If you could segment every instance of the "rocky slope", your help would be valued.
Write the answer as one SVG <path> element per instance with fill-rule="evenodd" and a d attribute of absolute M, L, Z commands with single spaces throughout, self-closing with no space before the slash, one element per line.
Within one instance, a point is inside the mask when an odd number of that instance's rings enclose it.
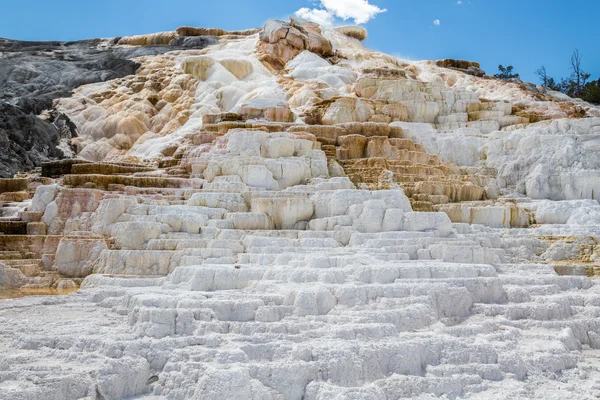
<path fill-rule="evenodd" d="M 0 143 L 2 143 L 4 157 L 0 161 L 0 177 L 10 178 L 17 172 L 30 170 L 41 165 L 43 161 L 74 156 L 67 143 L 61 143 L 56 127 L 46 123 L 46 118 L 34 118 L 45 111 L 53 109 L 53 100 L 71 95 L 73 90 L 83 85 L 99 82 L 105 82 L 134 74 L 141 65 L 133 60 L 137 57 L 161 54 L 171 51 L 176 48 L 203 48 L 218 41 L 213 37 L 202 37 L 195 41 L 175 41 L 140 47 L 128 47 L 118 46 L 119 39 L 98 39 L 75 42 L 24 42 L 5 39 L 0 39 L 0 115 L 3 123 L 0 127 Z M 67 142 L 78 135 L 74 130 L 63 137 Z"/>
<path fill-rule="evenodd" d="M 0 182 L 0 286 L 14 295 L 74 292 L 70 296 L 32 297 L 0 302 L 0 399 L 190 399 L 264 399 L 595 398 L 600 395 L 600 287 L 595 279 L 600 267 L 600 161 L 600 109 L 527 84 L 504 82 L 486 76 L 477 63 L 452 60 L 410 62 L 368 50 L 360 44 L 367 34 L 360 26 L 327 30 L 298 19 L 267 22 L 262 29 L 232 32 L 186 27 L 170 32 L 76 44 L 74 54 L 63 56 L 68 44 L 8 44 L 12 58 L 49 57 L 82 78 L 66 85 L 58 75 L 46 84 L 47 72 L 19 81 L 20 71 L 2 82 L 11 92 L 4 122 L 23 151 L 19 160 L 43 154 L 22 164 L 28 170 L 43 158 L 61 157 L 71 150 L 77 157 L 43 164 L 41 169 Z M 105 65 L 96 58 L 109 54 L 117 60 Z M 54 46 L 52 51 L 33 50 L 41 46 Z"/>

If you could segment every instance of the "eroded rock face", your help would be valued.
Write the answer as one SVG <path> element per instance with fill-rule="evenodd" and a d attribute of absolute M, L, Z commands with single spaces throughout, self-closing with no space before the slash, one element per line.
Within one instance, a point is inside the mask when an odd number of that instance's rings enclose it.
<path fill-rule="evenodd" d="M 111 50 L 135 55 L 135 73 L 74 88 L 72 97 L 56 98 L 53 112 L 37 117 L 11 105 L 15 120 L 39 133 L 52 132 L 48 146 L 64 142 L 79 158 L 45 163 L 41 170 L 0 181 L 0 289 L 32 294 L 65 293 L 79 288 L 77 295 L 0 301 L 0 398 L 25 399 L 103 398 L 240 399 L 562 398 L 597 398 L 600 373 L 598 314 L 600 303 L 600 215 L 598 169 L 599 110 L 584 103 L 533 91 L 523 85 L 470 74 L 477 64 L 463 61 L 408 62 L 361 47 L 367 31 L 358 27 L 327 29 L 295 18 L 289 22 L 269 21 L 261 30 L 233 31 L 188 27 L 109 42 Z M 54 158 L 24 136 L 23 154 Z M 68 44 L 46 44 L 70 52 Z"/>
<path fill-rule="evenodd" d="M 140 64 L 129 59 L 146 54 L 159 54 L 159 49 L 147 51 L 143 53 L 124 49 L 115 49 L 111 41 L 95 40 L 69 43 L 55 42 L 24 42 L 1 39 L 0 44 L 1 55 L 0 60 L 0 94 L 0 99 L 15 103 L 27 111 L 36 114 L 52 107 L 52 100 L 61 97 L 68 97 L 73 89 L 85 84 L 110 80 L 135 73 Z"/>
<path fill-rule="evenodd" d="M 0 177 L 9 178 L 18 172 L 30 170 L 38 166 L 43 162 L 72 155 L 73 151 L 69 146 L 70 139 L 77 136 L 76 132 L 67 116 L 61 115 L 55 115 L 47 119 L 42 119 L 28 113 L 24 109 L 5 103 L 0 103 Z"/>

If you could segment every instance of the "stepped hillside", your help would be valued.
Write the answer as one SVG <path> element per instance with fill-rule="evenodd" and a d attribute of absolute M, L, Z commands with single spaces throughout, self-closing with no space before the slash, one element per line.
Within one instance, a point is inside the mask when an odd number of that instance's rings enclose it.
<path fill-rule="evenodd" d="M 367 32 L 361 27 L 326 28 L 295 18 L 288 22 L 269 20 L 262 28 L 238 31 L 184 27 L 173 32 L 71 43 L 0 41 L 0 252 L 0 300 L 0 324 L 0 399 L 373 399 L 590 399 L 600 397 L 600 203 L 600 108 L 529 83 L 502 81 L 486 75 L 477 63 L 457 60 L 407 61 L 363 48 Z"/>

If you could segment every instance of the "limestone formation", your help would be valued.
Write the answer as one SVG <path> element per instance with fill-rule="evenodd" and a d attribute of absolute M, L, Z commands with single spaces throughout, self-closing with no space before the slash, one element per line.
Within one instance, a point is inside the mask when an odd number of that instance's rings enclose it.
<path fill-rule="evenodd" d="M 290 23 L 272 20 L 267 22 L 260 32 L 260 42 L 257 49 L 259 53 L 263 53 L 264 55 L 273 54 L 284 64 L 296 57 L 301 52 L 306 50 L 318 55 L 326 57 L 333 55 L 333 48 L 331 43 L 327 38 L 323 37 L 321 29 L 317 24 L 299 19 L 291 19 Z"/>
<path fill-rule="evenodd" d="M 481 77 L 485 76 L 485 71 L 482 70 L 479 63 L 462 60 L 444 59 L 436 62 L 436 65 L 441 67 L 454 69 L 474 76 Z"/>
<path fill-rule="evenodd" d="M 366 40 L 368 34 L 367 33 L 366 29 L 363 28 L 359 26 L 345 26 L 337 28 L 337 32 L 338 31 L 349 37 L 362 41 Z"/>
<path fill-rule="evenodd" d="M 585 399 L 599 397 L 600 363 L 600 203 L 600 109 L 584 102 L 485 76 L 477 63 L 454 60 L 411 62 L 363 48 L 367 32 L 361 27 L 324 28 L 300 19 L 267 22 L 262 28 L 239 31 L 185 27 L 156 34 L 72 43 L 0 42 L 0 88 L 7 103 L 0 106 L 1 175 L 0 196 L 0 399 L 310 399 Z M 62 69 L 71 78 L 57 83 L 53 71 Z"/>

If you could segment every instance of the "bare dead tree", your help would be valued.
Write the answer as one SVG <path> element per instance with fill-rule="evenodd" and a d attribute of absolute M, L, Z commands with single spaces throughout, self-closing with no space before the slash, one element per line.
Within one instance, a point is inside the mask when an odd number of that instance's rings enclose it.
<path fill-rule="evenodd" d="M 582 56 L 577 48 L 573 53 L 571 57 L 571 67 L 574 75 L 573 79 L 575 83 L 577 92 L 579 93 L 582 87 L 581 80 L 581 66 Z"/>
<path fill-rule="evenodd" d="M 585 72 L 582 68 L 582 62 L 583 56 L 577 48 L 571 55 L 571 73 L 569 77 L 560 79 L 560 82 L 556 81 L 553 77 L 549 76 L 544 65 L 543 65 L 534 72 L 539 78 L 543 86 L 555 91 L 560 91 L 572 97 L 582 97 L 588 91 L 588 84 L 591 74 Z"/>
<path fill-rule="evenodd" d="M 539 78 L 542 84 L 542 86 L 547 87 L 549 79 L 545 66 L 542 65 L 542 66 L 535 71 L 535 73 Z"/>
<path fill-rule="evenodd" d="M 580 96 L 583 92 L 591 75 L 587 73 L 582 70 L 581 65 L 583 56 L 577 48 L 573 53 L 571 57 L 571 64 L 572 74 L 571 78 L 572 94 L 576 96 Z"/>

